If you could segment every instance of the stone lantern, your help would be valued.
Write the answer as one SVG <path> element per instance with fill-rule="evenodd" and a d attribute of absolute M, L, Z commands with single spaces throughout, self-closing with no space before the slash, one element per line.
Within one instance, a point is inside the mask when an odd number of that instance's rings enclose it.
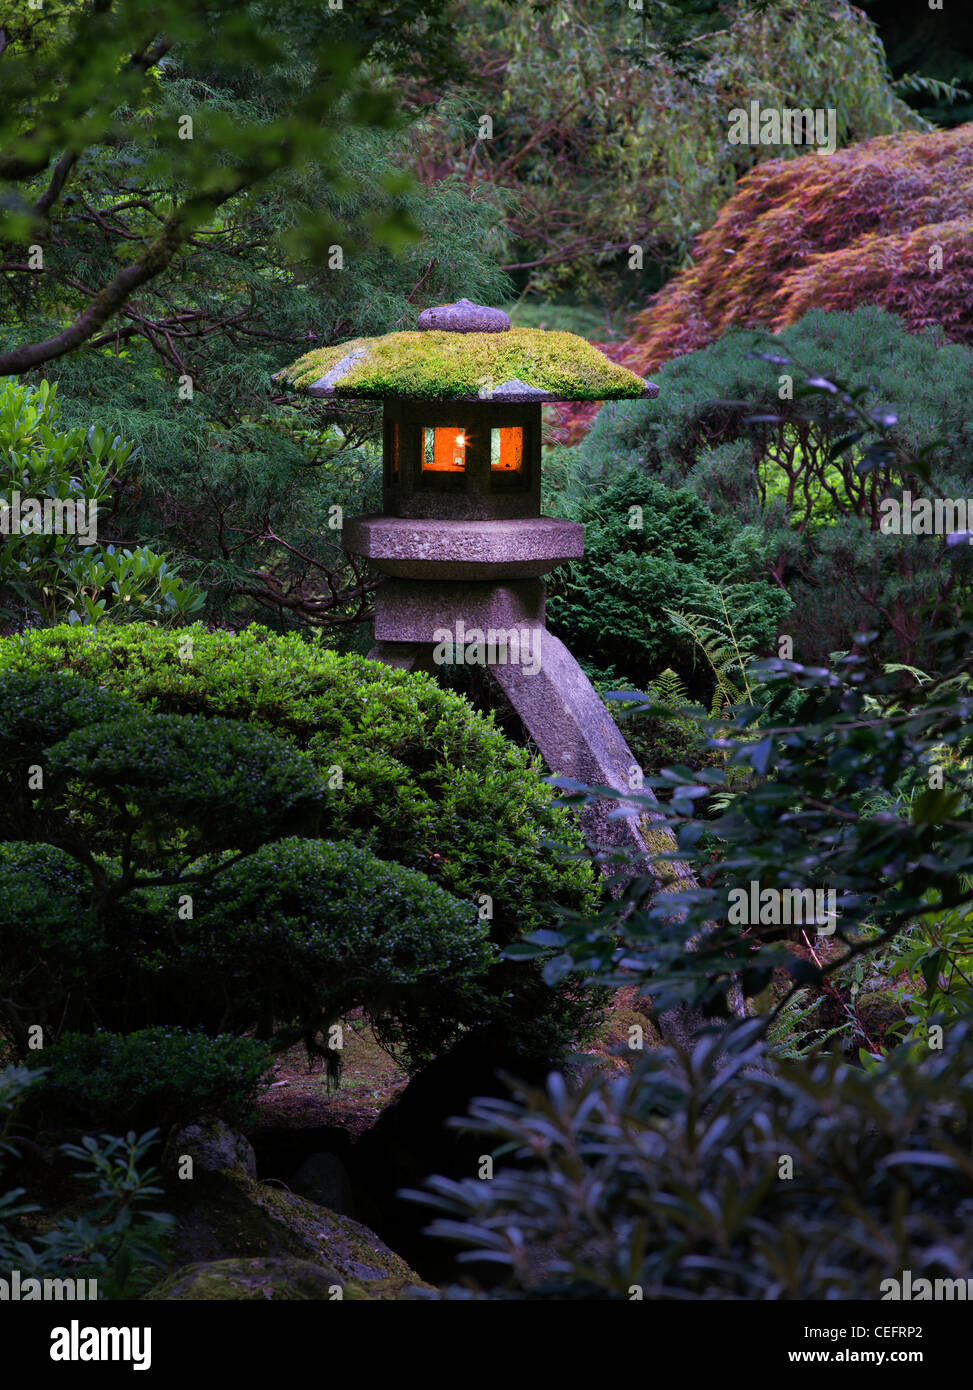
<path fill-rule="evenodd" d="M 640 783 L 634 758 L 600 698 L 570 653 L 545 627 L 543 575 L 583 553 L 583 526 L 540 515 L 542 404 L 655 396 L 659 388 L 611 361 L 585 340 L 569 333 L 511 327 L 506 313 L 462 300 L 420 313 L 417 329 L 310 351 L 278 377 L 313 397 L 381 400 L 384 406 L 383 512 L 344 521 L 342 548 L 367 559 L 384 577 L 376 593 L 374 658 L 399 668 L 432 670 L 447 661 L 476 662 L 487 667 L 509 699 L 554 774 L 627 791 Z M 645 852 L 646 818 L 609 819 L 612 802 L 603 801 L 585 809 L 586 828 L 601 844 L 626 843 Z"/>

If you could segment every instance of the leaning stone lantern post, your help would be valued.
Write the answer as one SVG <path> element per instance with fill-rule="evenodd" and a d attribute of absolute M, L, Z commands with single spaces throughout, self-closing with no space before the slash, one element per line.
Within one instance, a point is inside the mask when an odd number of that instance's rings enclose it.
<path fill-rule="evenodd" d="M 384 404 L 383 513 L 346 519 L 341 536 L 345 551 L 368 558 L 384 577 L 376 594 L 374 659 L 405 669 L 430 669 L 446 660 L 477 661 L 498 681 L 553 773 L 625 792 L 637 784 L 636 762 L 609 713 L 570 652 L 545 626 L 544 574 L 583 554 L 583 526 L 541 515 L 541 405 L 552 402 L 657 396 L 658 388 L 613 362 L 582 338 L 569 333 L 511 327 L 506 313 L 464 300 L 420 313 L 417 329 L 311 350 L 277 377 L 314 397 L 382 400 Z M 642 853 L 673 848 L 667 832 L 649 834 L 646 818 L 608 818 L 613 803 L 603 801 L 585 810 L 586 829 L 600 844 L 629 844 Z"/>

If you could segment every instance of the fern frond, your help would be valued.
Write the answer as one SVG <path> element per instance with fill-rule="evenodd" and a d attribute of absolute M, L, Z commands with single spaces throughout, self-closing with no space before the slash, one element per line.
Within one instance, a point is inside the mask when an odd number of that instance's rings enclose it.
<path fill-rule="evenodd" d="M 717 718 L 727 707 L 747 701 L 752 704 L 752 695 L 745 669 L 751 655 L 741 652 L 734 628 L 729 606 L 743 586 L 732 586 L 725 591 L 717 585 L 713 585 L 724 611 L 724 620 L 710 615 L 665 608 L 664 612 L 675 626 L 689 635 L 712 669 L 716 682 L 711 714 Z"/>
<path fill-rule="evenodd" d="M 848 1029 L 848 1021 L 833 1027 L 820 1036 L 802 1045 L 798 1044 L 795 1034 L 814 1030 L 814 1025 L 802 1026 L 823 1001 L 823 996 L 817 996 L 808 1006 L 804 1002 L 809 992 L 801 989 L 782 1008 L 767 1032 L 766 1041 L 768 1048 L 781 1058 L 802 1059 L 821 1049 L 830 1038 Z"/>
<path fill-rule="evenodd" d="M 670 668 L 665 668 L 649 685 L 648 693 L 652 695 L 658 703 L 672 709 L 677 710 L 689 703 L 689 695 L 679 675 Z"/>

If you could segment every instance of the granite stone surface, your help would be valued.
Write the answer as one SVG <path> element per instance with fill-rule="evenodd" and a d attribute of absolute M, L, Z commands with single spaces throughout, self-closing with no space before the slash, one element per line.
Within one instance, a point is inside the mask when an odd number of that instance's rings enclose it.
<path fill-rule="evenodd" d="M 451 304 L 428 308 L 418 315 L 417 326 L 420 330 L 438 330 L 462 333 L 479 332 L 505 332 L 510 330 L 509 316 L 502 310 L 473 303 L 465 297 Z"/>
<path fill-rule="evenodd" d="M 380 642 L 435 642 L 435 632 L 445 629 L 454 631 L 461 622 L 465 631 L 480 629 L 540 629 L 544 625 L 545 595 L 543 583 L 537 579 L 515 580 L 504 583 L 455 582 L 449 583 L 390 578 L 384 581 L 376 592 L 375 637 Z"/>
<path fill-rule="evenodd" d="M 437 580 L 488 580 L 498 578 L 531 578 L 546 574 L 567 560 L 582 557 L 584 532 L 580 524 L 547 517 L 466 521 L 391 517 L 373 514 L 347 519 L 342 532 L 342 545 L 346 551 L 369 558 L 379 571 L 392 577 Z"/>

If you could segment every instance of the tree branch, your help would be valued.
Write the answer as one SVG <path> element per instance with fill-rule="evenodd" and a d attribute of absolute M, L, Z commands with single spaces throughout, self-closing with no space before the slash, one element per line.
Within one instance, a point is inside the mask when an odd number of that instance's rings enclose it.
<path fill-rule="evenodd" d="M 91 337 L 122 308 L 131 294 L 140 286 L 158 275 L 169 265 L 187 235 L 187 210 L 184 206 L 169 216 L 157 238 L 136 261 L 122 269 L 92 300 L 76 321 L 59 334 L 40 343 L 26 344 L 0 355 L 0 376 L 12 375 L 57 358 L 75 349 Z M 235 194 L 239 189 L 234 187 L 205 199 L 212 208 L 219 206 Z"/>
<path fill-rule="evenodd" d="M 65 182 L 78 157 L 74 151 L 65 151 L 57 162 L 47 189 L 40 197 L 35 204 L 35 212 L 45 216 L 59 197 Z"/>

